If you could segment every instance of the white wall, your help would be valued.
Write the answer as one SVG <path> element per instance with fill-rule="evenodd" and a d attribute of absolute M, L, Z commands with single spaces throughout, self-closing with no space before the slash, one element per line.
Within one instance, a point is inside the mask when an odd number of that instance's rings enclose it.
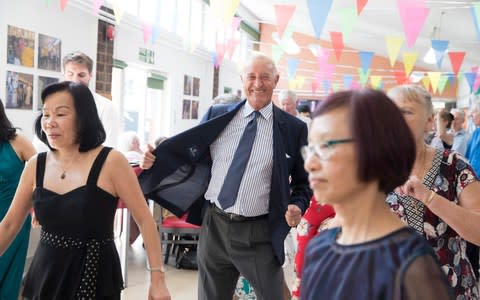
<path fill-rule="evenodd" d="M 95 58 L 96 54 L 97 32 L 97 22 L 95 17 L 90 14 L 72 6 L 68 6 L 62 13 L 59 6 L 59 1 L 52 1 L 48 7 L 44 1 L 20 0 L 14 1 L 0 1 L 0 53 L 0 97 L 5 103 L 6 95 L 6 71 L 11 71 L 34 74 L 34 89 L 33 93 L 34 101 L 38 95 L 37 85 L 38 75 L 61 78 L 61 73 L 57 72 L 47 71 L 36 68 L 37 62 L 38 33 L 40 33 L 61 39 L 61 55 L 77 50 L 80 50 Z M 34 68 L 6 64 L 7 46 L 7 25 L 11 25 L 35 32 L 36 36 L 35 57 Z M 23 133 L 31 138 L 33 134 L 33 122 L 38 113 L 32 110 L 6 109 L 7 115 L 14 125 L 23 129 Z"/>

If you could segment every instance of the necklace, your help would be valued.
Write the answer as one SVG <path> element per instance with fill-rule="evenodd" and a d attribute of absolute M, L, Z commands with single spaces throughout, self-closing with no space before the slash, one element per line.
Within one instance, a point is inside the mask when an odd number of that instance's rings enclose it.
<path fill-rule="evenodd" d="M 62 172 L 60 176 L 60 179 L 64 180 L 66 177 L 67 171 L 73 164 L 75 162 L 78 160 L 78 157 L 74 159 L 66 166 L 68 167 L 63 167 L 60 163 L 60 166 L 62 170 Z"/>
<path fill-rule="evenodd" d="M 427 151 L 427 147 L 424 143 L 423 147 L 422 156 L 422 161 L 420 165 L 421 168 L 419 173 L 418 171 L 418 174 L 422 176 L 420 178 L 419 176 L 419 180 L 423 183 L 423 182 L 426 172 L 425 164 L 426 160 Z M 417 205 L 418 200 L 414 199 L 413 200 L 413 204 L 416 211 L 417 213 L 421 212 L 419 210 L 418 203 Z"/>

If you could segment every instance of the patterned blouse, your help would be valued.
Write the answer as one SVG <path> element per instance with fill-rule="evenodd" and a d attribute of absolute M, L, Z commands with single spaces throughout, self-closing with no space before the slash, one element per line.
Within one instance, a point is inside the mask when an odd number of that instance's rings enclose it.
<path fill-rule="evenodd" d="M 479 293 L 472 266 L 466 254 L 466 241 L 451 227 L 427 208 L 419 201 L 409 196 L 400 196 L 394 192 L 387 196 L 387 202 L 395 213 L 405 222 L 422 234 L 434 249 L 439 259 L 442 268 L 446 274 L 451 285 L 455 291 L 456 299 L 479 299 Z M 437 149 L 433 160 L 432 167 L 424 178 L 423 182 L 427 187 L 448 200 L 458 204 L 458 196 L 467 185 L 478 180 L 472 168 L 462 156 L 455 152 Z"/>

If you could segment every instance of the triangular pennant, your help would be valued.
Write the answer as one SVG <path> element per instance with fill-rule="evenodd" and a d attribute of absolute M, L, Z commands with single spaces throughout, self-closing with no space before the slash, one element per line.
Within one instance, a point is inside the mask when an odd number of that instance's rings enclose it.
<path fill-rule="evenodd" d="M 433 93 L 436 93 L 437 91 L 438 86 L 440 78 L 442 74 L 441 72 L 427 72 L 428 76 L 430 80 L 431 85 Z"/>
<path fill-rule="evenodd" d="M 284 50 L 281 46 L 273 44 L 271 50 L 272 54 L 272 58 L 276 65 L 279 61 L 284 52 Z"/>
<path fill-rule="evenodd" d="M 222 63 L 224 58 L 225 52 L 225 44 L 221 43 L 217 43 L 216 46 L 216 54 L 215 67 L 218 68 Z"/>
<path fill-rule="evenodd" d="M 297 84 L 296 89 L 299 90 L 303 89 L 303 88 L 305 81 L 305 76 L 297 76 Z"/>
<path fill-rule="evenodd" d="M 296 90 L 297 83 L 297 79 L 295 78 L 289 78 L 288 81 L 288 88 L 291 90 Z"/>
<path fill-rule="evenodd" d="M 152 28 L 152 33 L 151 37 L 152 41 L 152 44 L 155 44 L 157 41 L 161 31 L 161 27 L 162 28 L 160 24 L 154 24 Z"/>
<path fill-rule="evenodd" d="M 332 91 L 335 92 L 339 91 L 340 89 L 340 84 L 337 82 L 332 82 L 331 87 Z"/>
<path fill-rule="evenodd" d="M 96 15 L 97 15 L 103 3 L 103 0 L 93 0 L 93 14 Z"/>
<path fill-rule="evenodd" d="M 477 37 L 480 41 L 480 2 L 476 2 L 471 8 L 472 17 L 474 21 L 475 26 L 477 35 Z"/>
<path fill-rule="evenodd" d="M 232 29 L 233 31 L 237 31 L 241 23 L 242 18 L 238 17 L 234 16 L 236 17 L 233 17 L 232 22 Z"/>
<path fill-rule="evenodd" d="M 46 6 L 50 6 L 49 5 L 51 1 L 52 0 L 45 0 L 45 1 Z"/>
<path fill-rule="evenodd" d="M 375 75 L 371 75 L 373 76 L 370 76 L 370 81 L 372 88 L 376 89 L 380 89 L 381 87 L 382 80 L 382 76 Z"/>
<path fill-rule="evenodd" d="M 316 80 L 312 80 L 311 83 L 311 87 L 312 95 L 316 94 L 316 92 L 318 88 L 318 82 Z"/>
<path fill-rule="evenodd" d="M 354 80 L 351 85 L 350 89 L 353 90 L 358 90 L 362 88 L 361 84 L 358 81 Z"/>
<path fill-rule="evenodd" d="M 115 17 L 116 22 L 118 25 L 123 17 L 125 11 L 123 7 L 119 2 L 120 1 L 115 1 L 113 4 L 113 9 Z"/>
<path fill-rule="evenodd" d="M 332 46 L 334 49 L 337 62 L 340 60 L 340 57 L 344 48 L 343 37 L 343 36 L 342 32 L 330 32 L 330 34 Z"/>
<path fill-rule="evenodd" d="M 68 0 L 60 0 L 61 11 L 62 10 L 63 12 L 68 3 Z"/>
<path fill-rule="evenodd" d="M 478 91 L 478 90 L 480 86 L 480 76 L 478 76 L 478 73 L 477 75 L 474 82 L 473 87 L 473 91 Z M 475 72 L 474 74 L 476 74 Z"/>
<path fill-rule="evenodd" d="M 331 49 L 325 48 L 321 48 L 316 52 L 318 53 L 317 57 L 317 61 L 320 68 L 322 68 L 324 65 L 328 64 L 328 60 L 329 58 L 331 53 Z"/>
<path fill-rule="evenodd" d="M 236 48 L 240 42 L 240 40 L 238 39 L 232 39 L 228 41 L 226 50 L 227 58 L 228 56 L 231 60 L 232 59 Z"/>
<path fill-rule="evenodd" d="M 287 66 L 288 78 L 291 79 L 295 78 L 298 66 L 300 62 L 300 60 L 296 58 L 288 58 L 287 62 Z"/>
<path fill-rule="evenodd" d="M 422 28 L 429 13 L 430 9 L 426 7 L 424 0 L 397 0 L 397 4 L 405 35 L 408 47 L 411 48 L 415 43 Z"/>
<path fill-rule="evenodd" d="M 438 93 L 441 94 L 442 94 L 446 87 L 448 82 L 448 78 L 450 78 L 446 75 L 441 75 L 438 84 Z"/>
<path fill-rule="evenodd" d="M 447 40 L 431 40 L 431 44 L 433 49 L 434 49 L 435 56 L 438 68 L 441 68 L 442 60 L 443 62 L 444 55 L 448 47 L 449 43 L 449 41 Z"/>
<path fill-rule="evenodd" d="M 310 17 L 315 33 L 316 38 L 319 39 L 322 33 L 324 25 L 332 5 L 333 0 L 325 0 L 321 1 L 315 0 L 307 0 L 307 3 Z"/>
<path fill-rule="evenodd" d="M 390 36 L 392 37 L 386 37 L 387 50 L 390 62 L 390 65 L 393 67 L 398 56 L 403 43 L 403 38 L 401 37 L 396 37 Z"/>
<path fill-rule="evenodd" d="M 473 90 L 473 86 L 476 76 L 476 74 L 469 72 L 464 72 L 463 74 L 465 79 L 466 79 L 470 89 L 470 92 L 474 91 Z"/>
<path fill-rule="evenodd" d="M 451 63 L 452 69 L 455 75 L 458 75 L 458 73 L 460 69 L 463 62 L 465 56 L 465 52 L 450 52 L 449 50 L 448 54 Z"/>
<path fill-rule="evenodd" d="M 477 65 L 471 67 L 471 72 L 477 74 L 478 74 L 479 68 L 479 66 Z"/>
<path fill-rule="evenodd" d="M 403 84 L 408 83 L 408 77 L 406 76 L 404 71 L 396 71 L 394 72 L 395 80 L 397 85 L 401 85 Z"/>
<path fill-rule="evenodd" d="M 362 87 L 366 87 L 365 86 L 368 81 L 368 79 L 370 75 L 370 69 L 368 69 L 365 73 L 362 68 L 358 68 L 358 72 L 360 80 L 360 85 L 361 83 Z"/>
<path fill-rule="evenodd" d="M 353 78 L 353 76 L 351 75 L 344 75 L 343 77 L 343 81 L 344 89 L 346 89 L 346 90 L 350 89 L 352 84 Z"/>
<path fill-rule="evenodd" d="M 374 52 L 364 51 L 359 51 L 358 55 L 359 55 L 361 67 L 365 73 L 368 69 L 369 69 L 374 55 Z"/>
<path fill-rule="evenodd" d="M 326 92 L 324 93 L 330 93 L 330 82 L 326 79 L 325 78 L 322 82 L 324 91 Z"/>
<path fill-rule="evenodd" d="M 418 55 L 417 53 L 413 52 L 403 53 L 403 62 L 406 76 L 409 76 L 416 62 Z"/>
<path fill-rule="evenodd" d="M 361 15 L 360 14 L 366 5 L 368 1 L 369 0 L 356 0 L 356 3 L 357 15 Z"/>
<path fill-rule="evenodd" d="M 345 39 L 348 39 L 356 23 L 357 23 L 358 17 L 354 8 L 345 8 L 340 11 L 341 25 L 343 35 Z"/>
<path fill-rule="evenodd" d="M 275 15 L 277 27 L 279 34 L 280 37 L 282 37 L 285 30 L 292 16 L 295 11 L 296 7 L 295 5 L 279 4 L 275 4 L 274 7 L 275 11 Z"/>
<path fill-rule="evenodd" d="M 422 84 L 427 91 L 430 91 L 430 78 L 428 76 L 424 76 L 422 79 Z"/>
<path fill-rule="evenodd" d="M 142 22 L 141 28 L 142 26 L 143 37 L 144 43 L 147 43 L 150 39 L 152 35 L 152 25 L 148 23 L 144 22 Z"/>
<path fill-rule="evenodd" d="M 210 8 L 214 13 L 217 17 L 221 18 L 227 24 L 231 24 L 231 22 L 235 13 L 236 12 L 239 5 L 240 0 L 210 0 Z"/>

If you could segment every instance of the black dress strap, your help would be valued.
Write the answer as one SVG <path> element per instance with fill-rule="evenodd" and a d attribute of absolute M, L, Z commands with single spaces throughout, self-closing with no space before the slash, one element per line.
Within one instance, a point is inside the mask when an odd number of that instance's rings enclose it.
<path fill-rule="evenodd" d="M 40 152 L 37 157 L 36 174 L 36 187 L 40 187 L 39 188 L 43 187 L 44 174 L 45 172 L 46 158 L 47 152 Z"/>
<path fill-rule="evenodd" d="M 87 185 L 96 185 L 98 178 L 104 162 L 109 153 L 112 149 L 111 147 L 103 147 L 97 156 L 93 164 L 87 181 Z"/>

